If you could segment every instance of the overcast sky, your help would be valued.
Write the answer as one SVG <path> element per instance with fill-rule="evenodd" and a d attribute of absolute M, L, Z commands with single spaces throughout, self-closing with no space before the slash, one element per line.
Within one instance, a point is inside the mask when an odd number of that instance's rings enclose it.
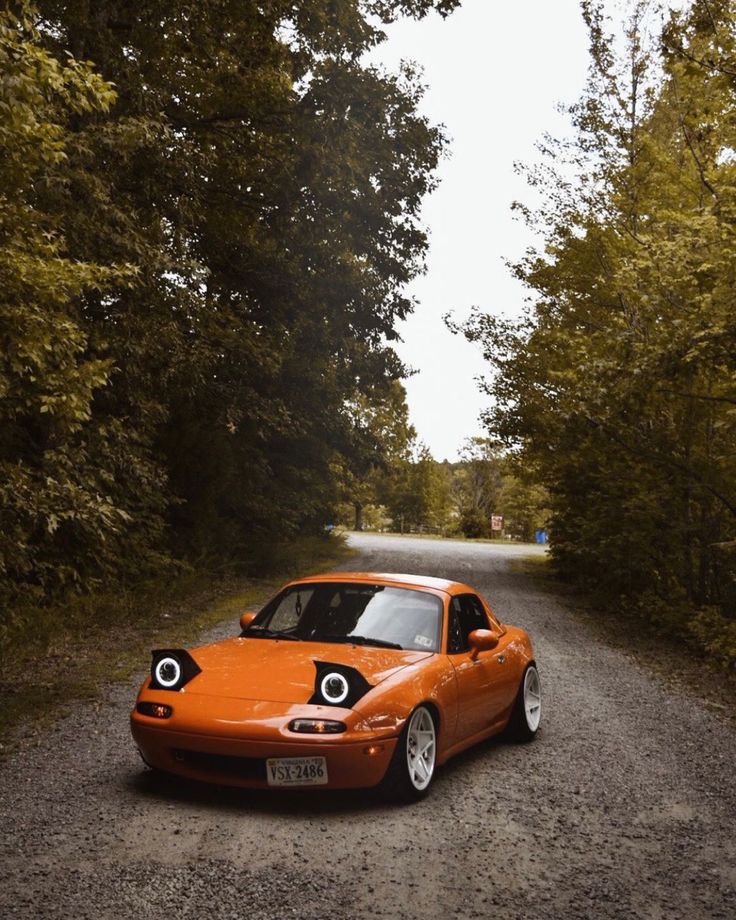
<path fill-rule="evenodd" d="M 503 257 L 517 258 L 533 240 L 526 228 L 510 214 L 512 200 L 529 198 L 524 181 L 514 173 L 513 162 L 535 159 L 534 145 L 544 132 L 563 133 L 568 126 L 555 105 L 575 101 L 583 87 L 587 65 L 587 40 L 577 0 L 513 0 L 510 4 L 485 0 L 464 0 L 462 7 L 445 20 L 433 15 L 418 23 L 411 20 L 395 24 L 374 57 L 394 71 L 403 58 L 418 62 L 424 69 L 424 80 L 428 87 L 422 109 L 433 121 L 445 124 L 450 140 L 450 157 L 440 165 L 440 187 L 424 204 L 423 219 L 431 234 L 427 273 L 410 287 L 419 304 L 413 316 L 399 328 L 405 342 L 397 348 L 402 358 L 419 372 L 406 383 L 412 421 L 437 460 L 455 459 L 464 438 L 483 433 L 478 417 L 485 403 L 474 379 L 486 370 L 478 349 L 446 330 L 441 317 L 450 310 L 461 320 L 474 304 L 491 313 L 520 314 L 525 292 L 509 275 Z"/>

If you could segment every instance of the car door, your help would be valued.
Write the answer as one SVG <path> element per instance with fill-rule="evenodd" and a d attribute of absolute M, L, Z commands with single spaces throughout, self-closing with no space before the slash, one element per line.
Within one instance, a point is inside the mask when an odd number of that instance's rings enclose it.
<path fill-rule="evenodd" d="M 520 658 L 519 648 L 515 646 L 505 628 L 498 619 L 485 598 L 480 597 L 490 622 L 492 631 L 499 636 L 499 642 L 494 651 L 496 660 L 500 666 L 496 672 L 497 678 L 494 682 L 492 708 L 500 715 L 505 714 L 514 703 L 518 689 L 520 671 L 524 666 Z"/>
<path fill-rule="evenodd" d="M 503 709 L 508 681 L 506 662 L 506 640 L 504 635 L 499 635 L 499 626 L 491 622 L 480 599 L 474 594 L 454 595 L 449 606 L 448 655 L 455 672 L 458 690 L 458 714 L 456 726 L 456 741 L 460 741 L 490 728 L 499 718 Z M 499 643 L 494 649 L 480 652 L 473 659 L 467 637 L 474 629 L 492 629 L 499 637 Z"/>

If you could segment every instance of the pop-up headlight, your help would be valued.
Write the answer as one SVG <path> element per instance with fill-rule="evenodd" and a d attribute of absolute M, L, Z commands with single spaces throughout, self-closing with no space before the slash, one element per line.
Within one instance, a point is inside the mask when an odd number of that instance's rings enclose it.
<path fill-rule="evenodd" d="M 346 665 L 315 661 L 316 672 L 315 690 L 308 703 L 326 705 L 346 708 L 350 708 L 373 687 L 366 680 L 356 669 Z"/>
<path fill-rule="evenodd" d="M 320 680 L 319 691 L 326 701 L 334 705 L 338 705 L 344 702 L 348 697 L 350 690 L 350 686 L 347 678 L 343 673 L 334 671 L 328 671 Z"/>
<path fill-rule="evenodd" d="M 201 672 L 201 669 L 187 651 L 182 649 L 160 649 L 152 651 L 151 681 L 150 688 L 178 691 L 191 679 Z"/>

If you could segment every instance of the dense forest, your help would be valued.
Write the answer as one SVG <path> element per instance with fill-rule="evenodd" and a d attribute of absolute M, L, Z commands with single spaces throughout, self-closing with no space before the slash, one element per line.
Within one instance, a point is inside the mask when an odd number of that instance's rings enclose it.
<path fill-rule="evenodd" d="M 231 555 L 256 568 L 275 541 L 325 530 L 350 478 L 371 467 L 378 447 L 353 410 L 356 403 L 383 402 L 404 371 L 393 349 L 396 323 L 413 308 L 403 286 L 422 270 L 427 241 L 417 216 L 446 140 L 418 111 L 422 82 L 409 64 L 393 75 L 366 64 L 364 54 L 384 38 L 381 27 L 401 15 L 448 14 L 459 0 L 261 0 L 143 1 L 39 2 L 5 4 L 0 18 L 0 607 L 6 612 L 121 579 L 139 579 L 177 560 Z"/>
<path fill-rule="evenodd" d="M 649 3 L 634 4 L 624 46 L 612 39 L 600 3 L 581 4 L 590 35 L 591 65 L 587 90 L 570 112 L 576 134 L 562 141 L 545 138 L 541 163 L 527 172 L 532 186 L 530 204 L 517 206 L 543 241 L 514 267 L 530 293 L 530 310 L 522 322 L 509 322 L 478 310 L 464 329 L 470 339 L 480 342 L 493 370 L 485 385 L 494 402 L 486 420 L 492 434 L 539 476 L 550 496 L 552 554 L 559 572 L 594 592 L 604 608 L 634 610 L 732 666 L 736 661 L 736 80 L 736 5 L 730 0 L 699 0 L 658 22 Z"/>

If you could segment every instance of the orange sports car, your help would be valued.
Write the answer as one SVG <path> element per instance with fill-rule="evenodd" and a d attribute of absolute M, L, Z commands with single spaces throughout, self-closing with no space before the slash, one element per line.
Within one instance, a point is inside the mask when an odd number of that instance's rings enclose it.
<path fill-rule="evenodd" d="M 541 712 L 540 681 L 529 637 L 524 630 L 500 623 L 484 598 L 465 584 L 429 577 L 367 573 L 335 573 L 308 577 L 288 584 L 258 612 L 243 613 L 240 635 L 192 650 L 162 649 L 153 652 L 151 675 L 144 681 L 131 716 L 132 734 L 143 758 L 150 767 L 200 780 L 250 787 L 371 787 L 382 783 L 389 793 L 407 800 L 427 794 L 437 766 L 474 743 L 505 730 L 518 740 L 532 740 L 538 731 Z"/>

